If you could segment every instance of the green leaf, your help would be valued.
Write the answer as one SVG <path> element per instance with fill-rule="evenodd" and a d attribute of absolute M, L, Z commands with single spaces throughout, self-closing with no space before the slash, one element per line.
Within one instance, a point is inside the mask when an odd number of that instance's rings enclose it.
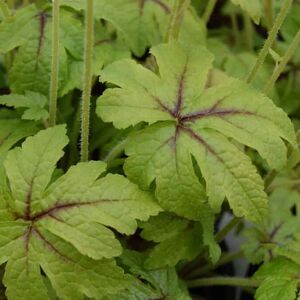
<path fill-rule="evenodd" d="M 256 300 L 294 300 L 296 297 L 297 286 L 299 282 L 298 278 L 300 270 L 300 266 L 284 258 L 279 258 L 271 262 L 267 263 L 260 268 L 258 272 L 255 273 L 254 278 L 258 279 L 263 280 L 262 284 L 259 287 L 256 292 L 255 297 Z"/>
<path fill-rule="evenodd" d="M 167 266 L 171 267 L 176 265 L 180 260 L 187 260 L 189 261 L 193 259 L 203 250 L 206 245 L 210 247 L 210 255 L 214 264 L 217 261 L 220 255 L 220 250 L 213 237 L 213 232 L 212 228 L 203 228 L 199 223 L 195 223 L 175 216 L 170 214 L 160 214 L 159 216 L 153 217 L 147 222 L 140 225 L 143 229 L 141 236 L 146 239 L 158 243 L 148 255 L 148 257 L 145 262 L 145 266 L 150 269 L 155 269 Z M 212 237 L 209 241 L 205 239 L 209 232 Z M 208 219 L 205 224 L 209 224 Z"/>
<path fill-rule="evenodd" d="M 26 137 L 35 133 L 36 133 L 37 129 L 36 125 L 33 123 L 29 121 L 24 121 L 16 119 L 1 119 L 0 122 L 0 160 L 1 160 L 10 148 L 19 141 Z"/>
<path fill-rule="evenodd" d="M 168 29 L 172 9 L 175 3 L 174 0 L 143 1 L 137 0 L 100 0 L 94 2 L 95 19 L 104 19 L 110 22 L 117 30 L 119 36 L 124 38 L 129 48 L 138 56 L 142 56 L 148 47 L 155 45 L 165 40 L 166 33 Z M 206 31 L 205 25 L 203 22 L 192 9 L 189 9 L 183 17 L 182 25 L 179 34 L 179 39 L 182 44 L 193 44 L 197 45 L 205 43 Z M 63 0 L 61 5 L 69 6 L 76 10 L 85 10 L 85 2 L 82 0 L 70 1 L 72 0 Z"/>
<path fill-rule="evenodd" d="M 47 98 L 43 95 L 28 91 L 24 95 L 12 94 L 8 95 L 0 96 L 0 104 L 5 105 L 9 107 L 22 108 L 26 108 L 22 116 L 22 119 L 27 120 L 36 120 L 34 121 L 42 120 L 46 120 L 48 117 L 48 112 L 45 108 L 47 102 Z"/>
<path fill-rule="evenodd" d="M 51 68 L 51 20 L 45 12 L 41 12 L 35 16 L 31 21 L 35 30 L 27 35 L 27 41 L 19 48 L 12 67 L 9 71 L 9 76 L 10 86 L 13 93 L 22 94 L 28 90 L 46 95 L 48 95 L 49 91 Z M 59 85 L 59 92 L 63 85 L 63 83 L 67 78 L 67 56 L 65 47 L 60 47 L 60 62 Z M 0 35 L 0 41 L 3 39 Z"/>
<path fill-rule="evenodd" d="M 38 11 L 34 5 L 30 5 L 23 9 L 18 10 L 16 14 L 5 19 L 0 25 L 0 52 L 5 53 L 12 50 L 17 47 L 22 45 L 27 42 L 28 36 L 32 34 L 35 30 L 34 24 L 31 20 L 37 15 Z"/>
<path fill-rule="evenodd" d="M 241 81 L 230 78 L 211 88 L 205 88 L 208 79 L 207 75 L 212 63 L 212 55 L 201 46 L 188 49 L 175 43 L 156 46 L 152 50 L 159 68 L 159 76 L 128 59 L 109 65 L 102 73 L 102 81 L 111 82 L 120 88 L 108 89 L 98 100 L 97 112 L 104 121 L 111 122 L 118 128 L 123 128 L 143 122 L 154 124 L 131 136 L 125 150 L 129 157 L 125 164 L 125 171 L 131 180 L 146 188 L 155 180 L 157 197 L 161 205 L 166 209 L 188 218 L 199 220 L 206 215 L 206 193 L 210 204 L 217 212 L 226 196 L 236 216 L 246 218 L 256 223 L 263 224 L 267 214 L 267 201 L 262 180 L 250 160 L 230 139 L 256 149 L 272 168 L 281 169 L 286 163 L 287 150 L 283 139 L 287 141 L 297 150 L 297 145 L 292 124 L 284 112 L 275 106 L 270 99 L 258 92 Z M 199 166 L 206 185 L 205 190 L 195 172 L 192 156 Z"/>
<path fill-rule="evenodd" d="M 187 300 L 191 299 L 185 286 L 179 279 L 174 268 L 165 268 L 149 271 L 144 268 L 144 263 L 146 258 L 143 254 L 133 251 L 125 250 L 121 257 L 121 261 L 137 279 L 135 284 L 127 291 L 122 292 L 122 293 L 108 300 L 122 299 L 126 300 L 139 299 L 147 300 L 152 299 L 159 299 L 161 298 L 179 300 Z"/>
<path fill-rule="evenodd" d="M 60 299 L 82 299 L 84 294 L 90 298 L 99 299 L 130 287 L 133 280 L 120 269 L 112 259 L 122 253 L 121 245 L 107 225 L 123 234 L 133 234 L 137 227 L 137 220 L 146 221 L 151 215 L 155 215 L 161 210 L 151 196 L 120 175 L 99 176 L 105 172 L 106 165 L 102 162 L 81 163 L 70 168 L 67 173 L 53 182 L 55 165 L 63 154 L 62 150 L 67 143 L 65 126 L 57 126 L 39 132 L 37 135 L 26 139 L 21 148 L 15 148 L 9 152 L 4 164 L 9 183 L 5 189 L 5 182 L 0 185 L 0 200 L 8 202 L 3 206 L 15 217 L 0 221 L 0 263 L 7 263 L 4 281 L 9 299 L 51 299 L 40 269 L 41 267 Z"/>
<path fill-rule="evenodd" d="M 256 24 L 259 24 L 261 19 L 263 10 L 261 9 L 263 8 L 261 2 L 258 0 L 250 0 L 252 1 L 244 0 L 231 0 L 235 5 L 239 5 L 253 20 Z"/>

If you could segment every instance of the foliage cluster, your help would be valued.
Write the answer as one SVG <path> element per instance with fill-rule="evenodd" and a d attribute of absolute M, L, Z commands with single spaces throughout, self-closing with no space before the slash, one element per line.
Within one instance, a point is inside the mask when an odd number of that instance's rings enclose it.
<path fill-rule="evenodd" d="M 272 300 L 299 300 L 300 274 L 300 176 L 297 131 L 300 127 L 300 87 L 298 74 L 300 66 L 300 4 L 289 0 L 191 0 L 68 0 L 0 1 L 1 16 L 0 27 L 0 255 L 1 273 L 0 298 L 12 300 L 79 300 L 83 299 L 120 300 L 143 300 L 234 299 L 236 291 L 230 287 L 243 287 L 241 299 Z M 230 269 L 240 258 L 248 267 L 248 274 L 240 277 Z M 233 249 L 227 237 L 229 233 L 239 240 L 239 249 Z"/>

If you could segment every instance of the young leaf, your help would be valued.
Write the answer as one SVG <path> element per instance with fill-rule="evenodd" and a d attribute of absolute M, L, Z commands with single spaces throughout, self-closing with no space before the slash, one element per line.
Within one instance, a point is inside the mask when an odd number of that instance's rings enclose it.
<path fill-rule="evenodd" d="M 125 250 L 120 258 L 123 265 L 128 268 L 131 273 L 137 277 L 136 282 L 132 285 L 130 289 L 114 296 L 113 298 L 105 299 L 106 300 L 139 300 L 160 299 L 189 300 L 191 299 L 184 284 L 178 277 L 174 268 L 165 268 L 149 271 L 144 268 L 145 255 L 135 251 Z"/>
<path fill-rule="evenodd" d="M 220 255 L 220 250 L 213 238 L 208 244 L 204 237 L 205 233 L 203 233 L 204 230 L 199 223 L 195 223 L 182 218 L 179 218 L 170 214 L 161 214 L 140 225 L 143 229 L 141 236 L 145 239 L 158 243 L 149 254 L 145 262 L 145 267 L 152 269 L 161 268 L 167 266 L 171 267 L 176 265 L 180 260 L 192 260 L 203 250 L 205 245 L 209 246 L 210 253 L 213 263 L 217 261 Z M 213 231 L 210 232 L 213 236 Z"/>
<path fill-rule="evenodd" d="M 21 108 L 26 108 L 22 116 L 22 119 L 27 120 L 36 120 L 34 121 L 42 120 L 46 120 L 48 117 L 48 112 L 45 108 L 47 102 L 47 98 L 43 95 L 28 91 L 24 95 L 12 94 L 8 95 L 0 96 L 0 104 L 10 107 Z"/>
<path fill-rule="evenodd" d="M 242 82 L 230 78 L 221 84 L 205 89 L 208 71 L 211 67 L 212 57 L 210 53 L 200 46 L 188 49 L 175 43 L 156 46 L 151 50 L 159 66 L 159 76 L 129 60 L 119 61 L 108 66 L 101 74 L 102 81 L 110 82 L 120 87 L 107 90 L 98 101 L 97 113 L 105 122 L 113 122 L 116 128 L 124 128 L 141 122 L 156 123 L 130 137 L 126 151 L 129 157 L 125 164 L 125 171 L 131 179 L 146 188 L 155 180 L 157 197 L 163 208 L 193 219 L 201 219 L 200 212 L 206 202 L 205 191 L 194 171 L 192 155 L 198 164 L 206 183 L 206 192 L 211 206 L 218 211 L 225 196 L 237 217 L 244 216 L 255 223 L 263 223 L 267 213 L 267 201 L 262 180 L 248 157 L 228 139 L 231 138 L 257 150 L 272 168 L 280 169 L 286 162 L 287 151 L 282 137 L 296 149 L 297 145 L 292 124 L 283 111 L 276 107 L 271 100 Z"/>
<path fill-rule="evenodd" d="M 255 273 L 254 278 L 264 280 L 260 286 L 257 290 L 255 296 L 255 300 L 294 300 L 296 297 L 296 293 L 299 280 L 298 278 L 300 270 L 300 266 L 287 259 L 283 258 L 277 258 L 277 259 L 262 266 L 259 271 Z"/>
<path fill-rule="evenodd" d="M 232 0 L 232 1 L 235 5 L 239 5 L 253 20 L 257 25 L 258 23 L 259 25 L 262 14 L 262 5 L 260 1 L 261 0 L 250 0 L 252 1 L 244 0 Z"/>
<path fill-rule="evenodd" d="M 1 187 L 1 201 L 7 201 L 6 205 L 13 218 L 0 221 L 0 263 L 7 262 L 4 281 L 9 299 L 49 299 L 47 291 L 40 268 L 42 268 L 59 297 L 65 299 L 81 299 L 85 295 L 90 298 L 101 299 L 105 295 L 115 293 L 130 286 L 131 280 L 115 263 L 112 258 L 121 254 L 122 248 L 112 231 L 107 226 L 125 234 L 132 234 L 137 228 L 136 218 L 145 221 L 149 216 L 158 214 L 160 209 L 149 194 L 141 191 L 136 186 L 120 175 L 110 175 L 98 178 L 105 170 L 105 163 L 98 162 L 81 163 L 70 168 L 68 172 L 52 183 L 53 173 L 56 163 L 63 154 L 62 150 L 67 143 L 65 126 L 58 126 L 40 132 L 33 137 L 27 138 L 21 148 L 15 148 L 9 152 L 4 164 L 9 183 L 9 192 Z"/>
<path fill-rule="evenodd" d="M 1 160 L 10 148 L 19 141 L 28 136 L 34 134 L 38 130 L 35 124 L 31 122 L 27 121 L 24 121 L 16 119 L 1 119 L 0 122 L 0 160 Z"/>

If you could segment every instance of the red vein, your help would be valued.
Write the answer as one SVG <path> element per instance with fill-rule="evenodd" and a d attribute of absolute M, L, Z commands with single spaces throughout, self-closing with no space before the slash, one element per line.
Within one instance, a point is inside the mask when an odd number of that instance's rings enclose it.
<path fill-rule="evenodd" d="M 66 210 L 78 207 L 87 206 L 92 206 L 107 202 L 112 202 L 112 200 L 108 200 L 102 199 L 104 200 L 100 200 L 91 202 L 82 202 L 64 203 L 61 204 L 57 203 L 54 206 L 47 209 L 38 213 L 31 217 L 32 222 L 33 221 L 36 221 L 48 216 L 54 217 L 52 215 L 59 211 Z"/>
<path fill-rule="evenodd" d="M 30 220 L 31 212 L 31 202 L 32 192 L 33 182 L 34 178 L 30 183 L 29 188 L 26 195 L 26 199 L 24 217 L 25 220 Z"/>
<path fill-rule="evenodd" d="M 39 38 L 37 51 L 37 55 L 39 58 L 42 49 L 43 43 L 45 36 L 45 29 L 48 15 L 44 12 L 40 12 L 38 15 L 39 21 Z"/>
<path fill-rule="evenodd" d="M 74 261 L 62 253 L 50 242 L 49 242 L 37 228 L 35 228 L 34 230 L 34 234 L 35 232 L 37 236 L 46 246 L 46 247 L 55 253 L 62 259 L 70 262 L 75 263 Z"/>
<path fill-rule="evenodd" d="M 156 4 L 162 8 L 166 14 L 170 14 L 171 12 L 171 10 L 168 5 L 161 0 L 140 0 L 139 3 L 139 12 L 140 16 L 142 16 L 144 12 L 144 8 L 147 1 L 149 2 L 150 1 L 154 3 L 155 4 Z"/>
<path fill-rule="evenodd" d="M 244 110 L 232 109 L 216 109 L 218 108 L 220 103 L 225 99 L 223 98 L 219 100 L 211 107 L 211 108 L 199 111 L 189 113 L 181 117 L 181 121 L 184 122 L 194 121 L 201 118 L 213 116 L 218 116 L 222 117 L 228 115 L 236 115 L 240 114 L 245 115 L 255 115 L 253 114 L 255 113 Z"/>
<path fill-rule="evenodd" d="M 179 80 L 178 84 L 177 99 L 175 108 L 173 113 L 174 113 L 175 116 L 178 117 L 180 116 L 180 112 L 182 108 L 184 99 L 183 94 L 184 90 L 185 78 L 187 69 L 187 65 L 185 65 L 185 66 Z"/>
<path fill-rule="evenodd" d="M 170 14 L 171 12 L 171 10 L 167 4 L 160 0 L 152 0 L 152 2 L 156 3 L 158 5 L 164 10 L 166 14 Z"/>
<path fill-rule="evenodd" d="M 201 136 L 197 134 L 191 129 L 187 127 L 183 126 L 179 126 L 179 129 L 187 133 L 191 138 L 195 140 L 201 144 L 212 154 L 217 157 L 217 159 L 223 162 L 223 161 L 218 155 L 215 151 Z"/>
<path fill-rule="evenodd" d="M 168 112 L 172 117 L 176 117 L 176 116 L 173 111 L 164 104 L 163 103 L 160 99 L 154 96 L 152 96 L 153 98 L 160 107 L 161 108 L 166 112 Z"/>
<path fill-rule="evenodd" d="M 30 239 L 32 235 L 32 231 L 33 229 L 31 225 L 28 229 L 27 233 L 25 235 L 25 245 L 26 261 L 26 272 L 28 275 L 29 265 L 28 259 L 29 251 L 29 247 Z"/>

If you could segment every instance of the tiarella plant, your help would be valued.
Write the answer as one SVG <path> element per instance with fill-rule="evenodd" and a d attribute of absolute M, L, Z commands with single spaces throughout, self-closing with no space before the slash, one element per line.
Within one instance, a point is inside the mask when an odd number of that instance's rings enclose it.
<path fill-rule="evenodd" d="M 0 298 L 12 300 L 78 299 L 125 300 L 251 299 L 262 300 L 294 300 L 300 298 L 300 190 L 299 155 L 297 130 L 300 126 L 300 88 L 298 75 L 300 66 L 300 5 L 290 0 L 226 0 L 66 0 L 8 1 L 0 0 L 0 278 Z"/>

